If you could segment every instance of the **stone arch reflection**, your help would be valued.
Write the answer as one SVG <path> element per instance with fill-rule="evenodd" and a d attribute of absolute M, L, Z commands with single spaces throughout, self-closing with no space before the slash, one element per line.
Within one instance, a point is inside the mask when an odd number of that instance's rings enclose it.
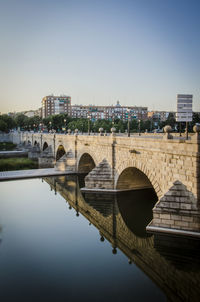
<path fill-rule="evenodd" d="M 117 199 L 119 211 L 126 225 L 136 236 L 143 237 L 147 237 L 152 236 L 146 232 L 146 226 L 149 224 L 153 217 L 153 213 L 152 210 L 154 206 L 157 201 L 157 196 L 154 190 L 150 188 L 151 189 L 139 190 L 130 191 L 119 193 Z"/>

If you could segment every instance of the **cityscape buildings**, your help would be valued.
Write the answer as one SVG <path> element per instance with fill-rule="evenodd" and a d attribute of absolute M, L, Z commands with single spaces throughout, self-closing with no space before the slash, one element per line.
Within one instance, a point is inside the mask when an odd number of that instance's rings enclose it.
<path fill-rule="evenodd" d="M 124 121 L 128 120 L 129 119 L 136 119 L 147 120 L 148 107 L 128 106 L 122 106 L 117 100 L 117 104 L 113 106 L 106 106 L 86 105 L 88 106 L 82 105 L 72 105 L 72 114 L 71 116 L 75 118 L 88 118 L 92 120 L 93 121 L 101 119 L 109 120 L 120 119 Z"/>
<path fill-rule="evenodd" d="M 87 105 L 71 104 L 71 97 L 66 95 L 54 96 L 54 94 L 43 97 L 42 102 L 42 106 L 36 110 L 32 110 L 20 112 L 9 112 L 8 115 L 14 117 L 19 114 L 23 114 L 29 117 L 38 116 L 44 118 L 53 115 L 64 113 L 73 118 L 86 118 L 92 121 L 103 120 L 103 119 L 113 121 L 117 119 L 124 121 L 129 121 L 134 119 L 143 121 L 150 120 L 153 126 L 159 126 L 159 123 L 164 122 L 170 117 L 176 118 L 177 122 L 177 118 L 183 121 L 187 118 L 188 121 L 191 121 L 194 113 L 199 114 L 198 112 L 193 112 L 192 107 L 193 95 L 189 94 L 177 94 L 177 111 L 160 111 L 158 110 L 148 111 L 148 107 L 142 106 L 131 106 L 121 105 L 119 101 L 114 105 L 102 106 L 93 104 Z"/>
<path fill-rule="evenodd" d="M 50 95 L 49 96 L 45 96 L 42 100 L 42 118 L 46 118 L 51 115 L 54 115 L 64 113 L 69 114 L 67 115 L 71 116 L 71 97 L 69 96 L 62 95 L 58 96 Z"/>

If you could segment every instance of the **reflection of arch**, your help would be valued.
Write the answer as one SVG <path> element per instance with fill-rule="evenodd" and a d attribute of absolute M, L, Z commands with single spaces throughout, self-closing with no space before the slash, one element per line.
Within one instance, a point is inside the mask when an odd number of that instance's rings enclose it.
<path fill-rule="evenodd" d="M 48 146 L 47 142 L 44 142 L 43 147 L 43 152 Z"/>
<path fill-rule="evenodd" d="M 151 173 L 146 166 L 146 165 L 141 162 L 139 162 L 135 160 L 127 160 L 129 161 L 124 161 L 118 166 L 117 170 L 117 174 L 115 178 L 115 188 L 117 187 L 118 181 L 120 176 L 123 172 L 125 169 L 130 168 L 130 167 L 135 168 L 144 174 L 144 175 L 150 183 L 150 187 L 154 189 L 159 199 L 162 195 L 163 195 L 162 190 L 156 178 L 156 176 Z"/>
<path fill-rule="evenodd" d="M 118 207 L 124 221 L 127 227 L 136 235 L 140 237 L 146 237 L 150 236 L 146 231 L 146 227 L 150 222 L 153 218 L 153 214 L 152 210 L 157 200 L 156 192 L 152 189 L 146 189 L 144 190 L 140 190 L 130 191 L 119 193 L 117 197 Z"/>
<path fill-rule="evenodd" d="M 86 153 L 84 153 L 80 158 L 78 165 L 78 172 L 81 173 L 88 173 L 95 167 L 95 163 L 93 159 L 90 154 Z"/>
<path fill-rule="evenodd" d="M 64 145 L 59 145 L 56 153 L 56 161 L 58 161 L 66 152 L 63 146 Z"/>

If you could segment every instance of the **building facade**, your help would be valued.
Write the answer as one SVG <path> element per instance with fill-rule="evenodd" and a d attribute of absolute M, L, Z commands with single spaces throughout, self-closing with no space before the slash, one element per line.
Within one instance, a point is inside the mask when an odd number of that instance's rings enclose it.
<path fill-rule="evenodd" d="M 72 105 L 72 117 L 77 118 L 88 118 L 94 121 L 97 120 L 102 119 L 109 120 L 120 119 L 124 121 L 128 120 L 129 119 L 136 119 L 147 120 L 148 107 L 126 106 L 121 106 L 119 102 L 114 106 L 104 106 L 86 105 L 88 106 L 82 105 Z"/>
<path fill-rule="evenodd" d="M 170 113 L 174 115 L 175 117 L 175 112 L 163 111 L 149 111 L 148 114 L 148 119 L 150 119 L 154 120 L 158 122 L 165 122 L 169 116 Z"/>
<path fill-rule="evenodd" d="M 45 118 L 51 115 L 54 115 L 64 113 L 69 114 L 67 115 L 71 116 L 71 97 L 62 95 L 60 96 L 48 95 L 50 96 L 45 96 L 42 100 L 42 118 Z"/>

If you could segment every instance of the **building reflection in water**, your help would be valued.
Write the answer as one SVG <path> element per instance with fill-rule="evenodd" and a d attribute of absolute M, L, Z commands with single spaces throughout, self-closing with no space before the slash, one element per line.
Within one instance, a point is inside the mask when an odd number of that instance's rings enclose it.
<path fill-rule="evenodd" d="M 82 194 L 79 188 L 84 186 L 83 177 L 79 177 L 70 175 L 56 178 L 45 178 L 45 180 L 55 192 L 59 192 L 68 203 L 70 209 L 74 208 L 78 217 L 81 214 L 93 225 L 99 230 L 100 241 L 108 240 L 112 247 L 112 253 L 116 254 L 119 248 L 127 257 L 127 261 L 131 264 L 133 262 L 157 284 L 164 293 L 169 301 L 199 301 L 200 293 L 200 259 L 199 254 L 200 240 L 182 237 L 176 237 L 163 234 L 150 235 L 146 233 L 146 225 L 152 220 L 152 209 L 156 201 L 156 194 L 150 189 L 133 191 L 117 194 L 105 194 L 88 193 Z"/>

